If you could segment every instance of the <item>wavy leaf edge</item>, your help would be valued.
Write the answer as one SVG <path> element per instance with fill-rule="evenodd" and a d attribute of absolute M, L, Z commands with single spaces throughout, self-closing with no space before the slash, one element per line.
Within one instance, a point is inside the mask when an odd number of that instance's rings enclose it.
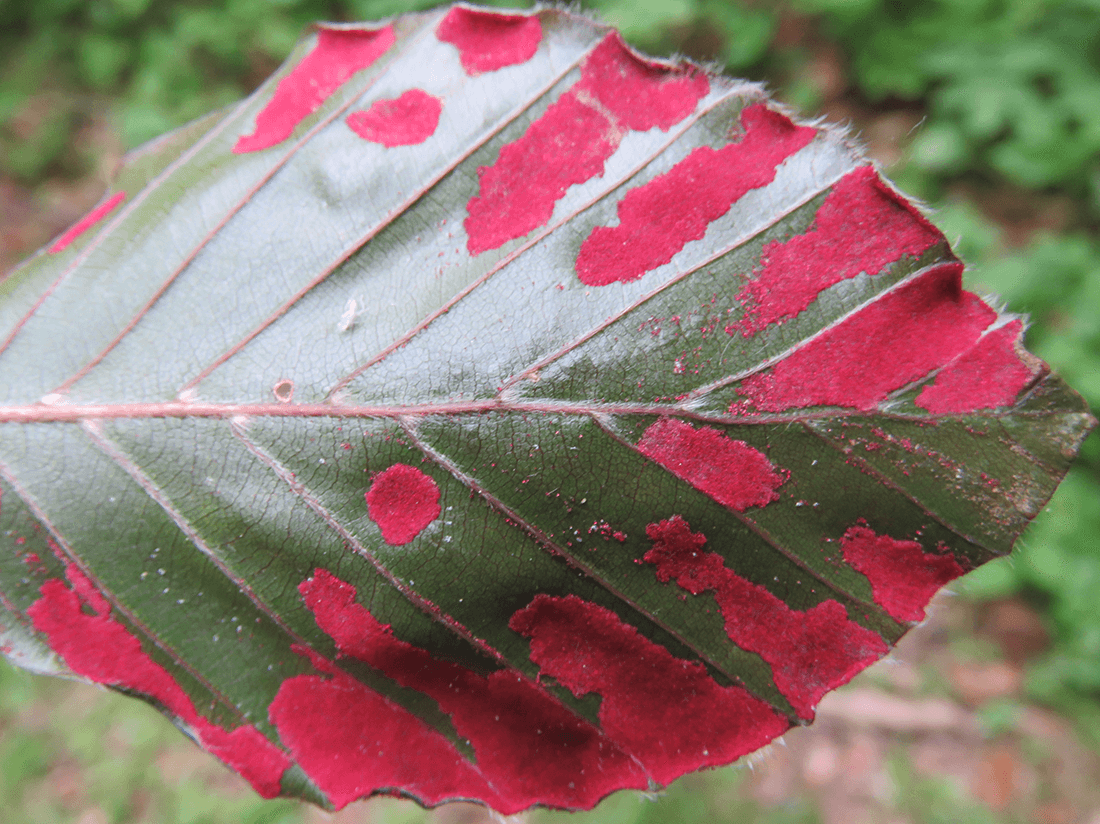
<path fill-rule="evenodd" d="M 962 266 L 925 214 L 892 187 L 841 129 L 798 121 L 756 86 L 633 51 L 612 30 L 560 9 L 508 12 L 462 4 L 370 24 L 316 25 L 280 70 L 249 98 L 131 153 L 102 203 L 0 286 L 0 535 L 10 545 L 0 568 L 6 657 L 21 667 L 95 682 L 148 700 L 267 798 L 293 794 L 333 809 L 374 794 L 401 794 L 429 807 L 466 798 L 510 815 L 536 805 L 585 810 L 616 789 L 653 790 L 694 769 L 730 763 L 811 719 L 819 699 L 889 651 L 943 584 L 1004 553 L 1049 498 L 1095 421 L 1081 400 L 1022 347 L 1024 321 L 961 289 Z M 101 312 L 94 323 L 70 321 L 87 299 Z"/>

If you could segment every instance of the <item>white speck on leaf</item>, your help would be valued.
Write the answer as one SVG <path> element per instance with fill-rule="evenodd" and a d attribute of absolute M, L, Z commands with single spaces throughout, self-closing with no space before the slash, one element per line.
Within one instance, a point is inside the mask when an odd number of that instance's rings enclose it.
<path fill-rule="evenodd" d="M 358 309 L 358 302 L 353 298 L 347 301 L 346 305 L 337 325 L 337 330 L 342 333 L 350 331 L 354 328 Z"/>

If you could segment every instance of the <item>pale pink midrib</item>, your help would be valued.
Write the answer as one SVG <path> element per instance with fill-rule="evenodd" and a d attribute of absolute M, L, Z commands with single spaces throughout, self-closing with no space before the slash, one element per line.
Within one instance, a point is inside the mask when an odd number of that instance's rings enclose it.
<path fill-rule="evenodd" d="M 248 418 L 384 418 L 389 419 L 510 412 L 565 415 L 669 415 L 702 422 L 758 426 L 824 419 L 842 419 L 848 417 L 867 417 L 863 410 L 834 408 L 746 416 L 714 413 L 689 407 L 682 404 L 527 401 L 488 399 L 484 400 L 398 405 L 378 405 L 250 403 L 211 403 L 174 401 L 101 404 L 44 404 L 0 405 L 0 423 L 41 423 L 123 419 Z M 927 414 L 915 415 L 879 412 L 878 416 L 884 419 L 930 421 L 960 416 Z M 1038 417 L 1044 413 L 1018 412 L 1015 416 Z M 984 417 L 1002 417 L 1003 413 Z"/>
<path fill-rule="evenodd" d="M 0 405 L 0 423 L 58 423 L 96 420 L 186 418 L 383 418 L 392 419 L 508 412 L 562 415 L 668 415 L 705 422 L 754 426 L 820 418 L 834 419 L 861 414 L 859 410 L 829 410 L 804 412 L 796 416 L 782 414 L 746 416 L 700 412 L 676 404 L 642 403 L 587 403 L 540 401 L 508 401 L 489 399 L 476 401 L 431 403 L 404 405 L 373 405 L 250 403 L 212 403 L 172 401 L 144 403 L 88 404 L 48 404 Z M 897 416 L 906 420 L 932 420 L 943 416 L 928 415 L 919 416 Z"/>

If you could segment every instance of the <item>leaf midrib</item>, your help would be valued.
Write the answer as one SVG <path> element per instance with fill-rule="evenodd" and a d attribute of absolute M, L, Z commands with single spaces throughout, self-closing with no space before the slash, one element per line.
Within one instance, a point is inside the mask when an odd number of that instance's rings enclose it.
<path fill-rule="evenodd" d="M 822 419 L 842 419 L 848 417 L 866 417 L 868 411 L 852 408 L 824 407 L 784 414 L 723 415 L 686 408 L 678 404 L 530 401 L 487 399 L 475 401 L 440 402 L 410 405 L 351 405 L 336 403 L 295 404 L 273 403 L 218 403 L 171 401 L 147 403 L 92 404 L 42 403 L 19 405 L 0 405 L 0 423 L 70 423 L 90 420 L 216 418 L 367 418 L 394 419 L 411 417 L 472 415 L 500 412 L 631 416 L 668 415 L 702 422 L 758 426 Z M 910 415 L 879 413 L 885 419 L 924 422 L 969 417 L 965 415 Z M 1045 417 L 1046 413 L 1013 412 L 1014 416 Z M 981 416 L 996 419 L 1006 417 L 1006 411 Z"/>

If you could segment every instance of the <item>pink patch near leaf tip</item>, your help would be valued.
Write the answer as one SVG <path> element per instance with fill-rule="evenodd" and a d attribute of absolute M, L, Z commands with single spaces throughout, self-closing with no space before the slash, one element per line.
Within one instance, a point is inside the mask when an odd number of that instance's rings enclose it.
<path fill-rule="evenodd" d="M 950 263 L 929 270 L 910 282 L 885 294 L 778 362 L 771 370 L 755 374 L 741 384 L 740 393 L 759 410 L 775 411 L 821 405 L 871 410 L 891 392 L 927 375 L 971 347 L 996 317 L 996 312 L 974 295 L 961 289 L 961 264 Z M 736 415 L 739 407 L 735 403 L 730 410 Z"/>
<path fill-rule="evenodd" d="M 962 414 L 978 410 L 1009 406 L 1034 377 L 1032 370 L 1022 362 L 1016 351 L 1016 343 L 1022 331 L 1022 322 L 1012 321 L 998 329 L 988 332 L 970 349 L 940 371 L 933 383 L 925 386 L 915 401 L 916 405 L 936 414 Z"/>
<path fill-rule="evenodd" d="M 758 654 L 771 666 L 776 686 L 802 718 L 813 718 L 813 708 L 824 694 L 851 679 L 854 675 L 887 652 L 888 647 L 879 635 L 851 621 L 844 607 L 835 600 L 825 600 L 805 612 L 793 609 L 761 585 L 754 584 L 727 568 L 721 555 L 703 550 L 707 540 L 702 533 L 693 533 L 680 515 L 648 526 L 647 535 L 654 544 L 643 559 L 656 567 L 656 577 L 664 583 L 674 578 L 680 587 L 694 595 L 711 590 L 724 617 L 727 636 L 742 649 Z"/>
<path fill-rule="evenodd" d="M 96 207 L 60 236 L 48 249 L 49 254 L 57 254 L 70 246 L 77 238 L 103 219 L 127 198 L 125 191 L 120 191 Z"/>
<path fill-rule="evenodd" d="M 458 47 L 462 67 L 470 77 L 526 62 L 535 55 L 542 38 L 541 23 L 538 16 L 513 14 L 485 10 L 457 7 L 450 10 L 441 22 L 437 30 L 438 39 Z"/>
<path fill-rule="evenodd" d="M 898 621 L 919 621 L 924 619 L 926 605 L 934 594 L 945 584 L 962 575 L 965 571 L 951 554 L 925 553 L 919 543 L 878 535 L 868 527 L 856 526 L 847 530 L 841 540 L 841 547 L 844 558 L 853 568 L 867 577 L 871 585 L 874 601 Z"/>
<path fill-rule="evenodd" d="M 383 538 L 387 543 L 400 546 L 409 543 L 440 515 L 440 491 L 435 481 L 419 469 L 405 464 L 395 464 L 376 476 L 365 496 L 369 517 L 379 526 Z"/>
<path fill-rule="evenodd" d="M 917 255 L 942 239 L 942 235 L 913 206 L 884 184 L 871 165 L 851 171 L 835 185 L 818 210 L 810 230 L 789 240 L 770 243 L 764 248 L 761 268 L 736 296 L 746 306 L 745 317 L 725 330 L 732 334 L 738 327 L 747 338 L 768 325 L 794 316 L 804 310 L 824 289 L 864 272 L 872 277 L 905 255 Z"/>
<path fill-rule="evenodd" d="M 723 505 L 740 512 L 750 507 L 762 507 L 779 498 L 777 489 L 786 480 L 763 453 L 741 441 L 731 439 L 717 430 L 709 427 L 694 428 L 678 419 L 662 418 L 648 427 L 637 445 L 639 451 Z"/>
<path fill-rule="evenodd" d="M 48 579 L 40 588 L 40 597 L 27 610 L 36 630 L 46 635 L 50 646 L 72 671 L 100 684 L 124 688 L 153 698 L 189 727 L 204 747 L 242 775 L 263 798 L 273 798 L 281 793 L 281 776 L 290 764 L 288 757 L 256 729 L 247 725 L 228 731 L 199 715 L 191 699 L 168 672 L 144 652 L 138 639 L 122 625 L 101 612 L 106 609 L 106 601 L 74 565 L 66 571 L 75 586 L 71 590 L 59 579 Z M 98 613 L 92 616 L 82 609 L 82 601 Z"/>
<path fill-rule="evenodd" d="M 666 648 L 647 639 L 610 610 L 572 595 L 561 597 L 538 594 L 527 607 L 513 614 L 508 626 L 531 640 L 531 660 L 538 664 L 543 675 L 551 677 L 578 696 L 596 692 L 601 698 L 599 718 L 605 732 L 644 765 L 654 780 L 663 785 L 694 769 L 728 763 L 766 744 L 789 727 L 788 721 L 764 702 L 738 686 L 721 686 L 711 678 L 702 664 L 675 658 Z"/>
<path fill-rule="evenodd" d="M 420 89 L 412 89 L 392 100 L 377 100 L 366 110 L 354 112 L 347 117 L 346 123 L 356 134 L 366 140 L 390 147 L 417 145 L 425 141 L 435 133 L 442 110 L 442 101 Z"/>
<path fill-rule="evenodd" d="M 668 172 L 630 191 L 618 204 L 619 225 L 612 227 L 600 226 L 593 229 L 580 248 L 576 264 L 577 277 L 586 285 L 597 286 L 636 280 L 651 270 L 670 261 L 687 243 L 703 238 L 710 223 L 727 213 L 735 202 L 752 189 L 762 187 L 774 180 L 777 167 L 792 154 L 807 145 L 817 133 L 813 128 L 795 126 L 789 119 L 759 103 L 743 110 L 741 117 L 745 133 L 741 140 L 717 150 L 704 146 L 696 149 Z"/>
<path fill-rule="evenodd" d="M 236 154 L 252 152 L 271 147 L 288 138 L 299 123 L 322 106 L 325 100 L 356 73 L 370 66 L 395 43 L 394 29 L 388 26 L 377 30 L 320 29 L 315 47 L 279 82 L 271 99 L 257 115 L 254 131 L 239 138 L 232 150 Z"/>

